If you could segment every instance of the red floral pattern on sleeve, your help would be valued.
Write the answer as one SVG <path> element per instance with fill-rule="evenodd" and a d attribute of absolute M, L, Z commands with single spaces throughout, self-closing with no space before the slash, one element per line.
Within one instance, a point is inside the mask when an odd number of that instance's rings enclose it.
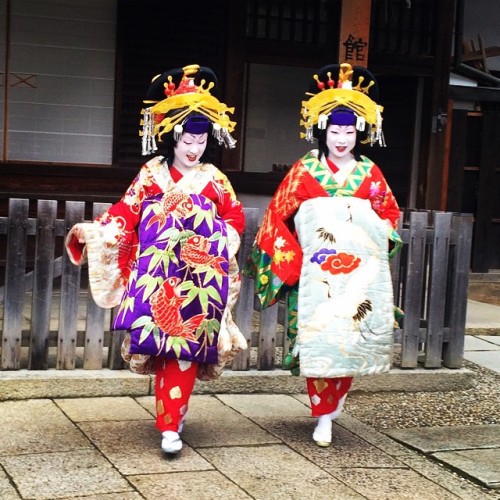
<path fill-rule="evenodd" d="M 115 234 L 118 247 L 118 264 L 126 280 L 129 276 L 138 243 L 137 227 L 140 221 L 140 213 L 143 200 L 147 197 L 160 192 L 160 188 L 153 180 L 147 167 L 143 167 L 139 173 L 135 178 L 121 199 L 94 221 L 104 226 L 114 226 L 113 231 L 109 234 Z"/>
<path fill-rule="evenodd" d="M 371 205 L 374 211 L 383 219 L 388 221 L 393 228 L 397 228 L 400 216 L 400 209 L 392 191 L 378 166 L 373 165 L 371 169 L 370 174 L 363 182 L 355 194 L 356 197 L 363 198 L 370 200 Z"/>

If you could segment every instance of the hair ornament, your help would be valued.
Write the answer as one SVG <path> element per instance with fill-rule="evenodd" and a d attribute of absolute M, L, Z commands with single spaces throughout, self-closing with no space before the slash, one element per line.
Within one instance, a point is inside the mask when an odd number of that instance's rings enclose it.
<path fill-rule="evenodd" d="M 368 131 L 366 142 L 372 145 L 377 143 L 385 147 L 385 142 L 382 130 L 382 115 L 383 107 L 375 102 L 368 94 L 376 94 L 377 86 L 375 78 L 365 67 L 352 67 L 348 62 L 343 64 L 326 66 L 313 75 L 313 80 L 306 95 L 309 99 L 302 101 L 302 107 L 300 125 L 306 130 L 299 135 L 308 141 L 313 142 L 317 130 L 324 130 L 332 120 L 333 113 L 339 108 L 344 113 L 354 113 L 353 123 L 358 131 Z"/>
<path fill-rule="evenodd" d="M 177 141 L 186 129 L 185 123 L 192 115 L 202 115 L 212 124 L 212 131 L 219 143 L 229 148 L 234 148 L 237 142 L 229 135 L 235 128 L 236 123 L 230 119 L 229 114 L 234 114 L 234 109 L 221 102 L 211 93 L 216 88 L 216 77 L 211 69 L 194 64 L 168 71 L 153 78 L 143 103 L 145 107 L 141 112 L 143 116 L 141 121 L 142 129 L 138 134 L 142 137 L 143 155 L 150 154 L 157 150 L 156 141 L 161 142 L 163 135 L 173 131 L 174 139 Z"/>

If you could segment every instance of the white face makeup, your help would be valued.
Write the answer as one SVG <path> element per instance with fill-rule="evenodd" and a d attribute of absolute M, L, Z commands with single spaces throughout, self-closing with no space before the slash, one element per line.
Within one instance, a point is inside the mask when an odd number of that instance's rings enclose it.
<path fill-rule="evenodd" d="M 184 133 L 174 147 L 174 156 L 173 165 L 182 173 L 186 173 L 188 172 L 199 163 L 201 157 L 206 151 L 208 134 L 207 133 L 201 134 L 196 134 Z"/>
<path fill-rule="evenodd" d="M 329 151 L 328 158 L 334 162 L 342 159 L 346 160 L 352 157 L 351 152 L 356 143 L 357 132 L 355 127 L 352 125 L 339 125 L 329 124 L 326 130 L 326 144 Z"/>

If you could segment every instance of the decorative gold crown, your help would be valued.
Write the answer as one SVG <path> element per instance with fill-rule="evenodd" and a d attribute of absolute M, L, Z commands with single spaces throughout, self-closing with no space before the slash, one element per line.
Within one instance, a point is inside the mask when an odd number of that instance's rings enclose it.
<path fill-rule="evenodd" d="M 312 142 L 314 125 L 321 129 L 325 129 L 328 117 L 332 111 L 339 107 L 345 107 L 351 109 L 357 117 L 356 128 L 361 131 L 365 129 L 365 124 L 369 126 L 368 138 L 365 142 L 385 144 L 382 131 L 382 115 L 383 107 L 374 102 L 368 95 L 369 90 L 375 83 L 372 79 L 364 86 L 365 77 L 360 75 L 357 84 L 353 88 L 352 81 L 353 69 L 349 63 L 341 63 L 336 86 L 330 71 L 326 73 L 327 77 L 326 82 L 320 80 L 318 74 L 312 75 L 319 89 L 318 93 L 307 92 L 306 95 L 311 96 L 309 100 L 302 101 L 302 108 L 300 125 L 307 129 L 305 133 L 301 132 L 300 137 Z"/>
<path fill-rule="evenodd" d="M 231 121 L 227 113 L 234 113 L 234 107 L 229 107 L 210 93 L 215 84 L 202 79 L 199 86 L 195 84 L 194 77 L 200 69 L 199 65 L 190 65 L 182 68 L 183 75 L 177 88 L 171 75 L 167 77 L 167 81 L 163 85 L 166 98 L 160 101 L 144 100 L 144 104 L 152 104 L 140 111 L 143 116 L 140 123 L 143 127 L 139 134 L 143 139 L 143 154 L 148 154 L 156 150 L 155 136 L 160 142 L 163 135 L 171 131 L 177 124 L 181 125 L 191 113 L 201 114 L 208 118 L 213 124 L 213 131 L 220 144 L 224 143 L 229 147 L 234 147 L 235 141 L 230 135 L 236 126 L 236 122 Z M 151 79 L 153 83 L 162 75 L 158 75 Z"/>

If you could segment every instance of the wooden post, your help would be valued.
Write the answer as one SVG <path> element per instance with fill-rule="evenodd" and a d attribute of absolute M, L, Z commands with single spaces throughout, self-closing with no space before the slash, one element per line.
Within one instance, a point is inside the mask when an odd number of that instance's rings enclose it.
<path fill-rule="evenodd" d="M 430 271 L 430 282 L 428 288 L 428 312 L 427 333 L 425 347 L 425 353 L 424 366 L 427 368 L 441 368 L 445 308 L 442 304 L 446 304 L 446 289 L 448 272 L 449 253 L 452 213 L 435 213 L 433 220 L 432 252 L 429 273 Z"/>
<path fill-rule="evenodd" d="M 444 164 L 447 159 L 446 150 L 449 146 L 450 137 L 447 129 L 450 125 L 447 118 L 448 108 L 448 90 L 452 48 L 454 4 L 453 0 L 444 0 L 436 2 L 435 29 L 440 31 L 436 41 L 436 46 L 434 56 L 434 77 L 431 82 L 432 87 L 431 104 L 432 122 L 429 137 L 428 157 L 425 161 L 427 170 L 425 201 L 425 207 L 429 209 L 440 209 L 445 207 L 446 201 L 442 199 L 443 193 L 447 186 L 444 177 L 448 172 L 448 166 Z"/>
<path fill-rule="evenodd" d="M 226 63 L 224 83 L 224 92 L 219 91 L 228 105 L 235 108 L 234 115 L 230 115 L 232 120 L 236 121 L 237 125 L 232 135 L 237 142 L 237 147 L 233 149 L 220 148 L 220 164 L 224 170 L 243 170 L 243 134 L 245 129 L 244 116 L 244 110 L 245 106 L 244 97 L 248 93 L 241 90 L 246 88 L 245 61 L 246 55 L 245 38 L 242 34 L 246 33 L 246 2 L 234 2 L 228 2 L 228 15 L 230 20 L 227 30 L 227 42 L 229 49 L 226 53 Z"/>
<path fill-rule="evenodd" d="M 254 304 L 254 283 L 252 279 L 242 275 L 242 283 L 240 293 L 233 313 L 234 319 L 248 343 L 248 349 L 237 354 L 232 364 L 232 369 L 236 371 L 249 370 L 250 366 L 250 355 L 252 344 L 253 318 Z M 245 208 L 246 229 L 242 236 L 241 246 L 238 255 L 238 263 L 241 271 L 245 265 L 251 250 L 259 224 L 259 208 Z"/>
<path fill-rule="evenodd" d="M 497 174 L 498 157 L 500 146 L 497 136 L 497 132 L 500 125 L 500 106 L 495 103 L 483 104 L 483 112 L 480 161 L 479 170 L 477 205 L 475 214 L 472 269 L 475 272 L 487 273 L 493 260 L 493 248 L 484 243 L 491 238 L 494 222 L 496 201 L 498 193 L 495 180 Z"/>
<path fill-rule="evenodd" d="M 48 369 L 49 338 L 53 283 L 54 279 L 53 266 L 56 235 L 55 234 L 55 222 L 57 215 L 57 200 L 37 200 L 36 252 L 34 270 L 34 279 L 33 284 L 30 339 L 30 351 L 28 369 L 35 370 Z"/>
<path fill-rule="evenodd" d="M 405 281 L 405 295 L 403 307 L 405 314 L 402 338 L 402 349 L 401 368 L 416 368 L 418 359 L 418 349 L 420 337 L 420 319 L 422 308 L 422 291 L 424 286 L 426 231 L 428 219 L 428 214 L 425 212 L 412 212 L 410 216 L 410 223 L 408 239 L 408 260 Z"/>
<path fill-rule="evenodd" d="M 368 67 L 368 62 L 370 27 L 371 0 L 342 0 L 339 45 L 339 63 L 347 62 L 354 66 Z"/>
<path fill-rule="evenodd" d="M 77 334 L 78 310 L 81 279 L 81 267 L 73 265 L 70 260 L 66 250 L 64 249 L 62 257 L 61 272 L 61 291 L 59 325 L 56 369 L 75 369 Z M 84 220 L 85 202 L 77 201 L 66 201 L 65 206 L 65 224 L 64 239 L 73 225 Z"/>
<path fill-rule="evenodd" d="M 87 316 L 85 342 L 84 355 L 84 369 L 101 369 L 103 365 L 104 325 L 105 317 L 105 310 L 97 306 L 92 295 L 89 282 L 87 302 Z M 104 213 L 110 207 L 109 203 L 93 203 L 93 220 Z"/>
<path fill-rule="evenodd" d="M 29 199 L 9 199 L 9 212 L 7 232 L 7 245 L 4 296 L 4 312 L 1 359 L 0 368 L 6 370 L 20 369 L 21 355 L 22 319 L 25 292 L 24 277 L 26 266 L 27 244 L 27 235 Z"/>
<path fill-rule="evenodd" d="M 450 368 L 461 368 L 463 363 L 467 302 L 468 280 L 471 252 L 471 248 L 473 228 L 473 218 L 472 214 L 457 214 L 452 219 L 452 228 L 456 233 L 456 243 L 454 251 L 453 260 L 454 267 L 449 286 L 450 294 L 450 320 L 449 324 L 450 330 L 448 341 L 444 346 L 443 351 L 443 366 Z"/>

